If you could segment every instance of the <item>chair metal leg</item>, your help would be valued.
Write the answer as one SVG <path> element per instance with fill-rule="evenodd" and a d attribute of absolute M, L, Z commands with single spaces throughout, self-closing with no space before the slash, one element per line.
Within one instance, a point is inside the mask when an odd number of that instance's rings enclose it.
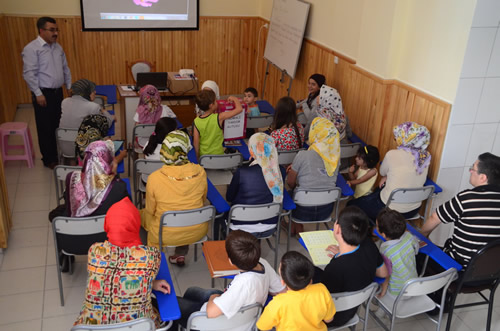
<path fill-rule="evenodd" d="M 197 249 L 198 245 L 196 243 L 194 246 L 194 261 L 197 262 Z"/>
<path fill-rule="evenodd" d="M 493 304 L 496 288 L 496 286 L 490 290 L 490 294 L 488 307 L 488 311 L 487 324 L 486 331 L 490 331 L 491 326 L 491 322 L 492 314 Z M 498 286 L 498 283 L 497 284 Z"/>
<path fill-rule="evenodd" d="M 290 249 L 291 232 L 292 222 L 293 222 L 290 216 L 289 218 L 288 226 L 287 243 L 287 253 Z"/>
<path fill-rule="evenodd" d="M 449 307 L 448 317 L 447 320 L 446 331 L 449 331 L 451 327 L 451 325 L 455 303 L 458 293 L 454 292 L 450 300 Z M 443 309 L 444 311 L 444 308 Z"/>
<path fill-rule="evenodd" d="M 278 224 L 276 234 L 275 250 L 274 251 L 275 255 L 274 264 L 274 269 L 277 270 L 278 262 L 278 258 L 279 242 L 281 227 L 279 221 Z"/>
<path fill-rule="evenodd" d="M 56 263 L 58 280 L 59 286 L 60 298 L 61 306 L 64 306 L 64 299 L 63 288 L 61 270 L 59 256 L 57 245 L 55 245 Z"/>

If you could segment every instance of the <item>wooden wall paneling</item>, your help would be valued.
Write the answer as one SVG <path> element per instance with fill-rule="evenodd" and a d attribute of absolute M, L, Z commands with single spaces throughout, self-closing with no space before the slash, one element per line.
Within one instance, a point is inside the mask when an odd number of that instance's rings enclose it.
<path fill-rule="evenodd" d="M 253 17 L 200 17 L 200 31 L 171 31 L 81 32 L 81 17 L 56 17 L 61 32 L 59 40 L 67 56 L 73 79 L 88 78 L 99 84 L 112 84 L 129 83 L 125 62 L 140 59 L 156 62 L 157 70 L 175 71 L 181 68 L 193 68 L 198 76 L 200 83 L 208 79 L 215 80 L 220 86 L 221 94 L 240 94 L 247 86 L 255 86 L 261 93 L 266 64 L 263 58 L 268 29 L 263 29 L 259 41 L 259 29 L 267 20 Z M 392 134 L 392 127 L 404 121 L 413 120 L 427 126 L 432 134 L 430 150 L 434 155 L 430 175 L 434 180 L 437 173 L 451 106 L 443 101 L 396 80 L 384 80 L 356 66 L 354 61 L 310 40 L 305 40 L 299 60 L 299 65 L 292 87 L 291 95 L 295 100 L 307 97 L 307 80 L 312 73 L 319 72 L 326 76 L 327 84 L 337 89 L 341 95 L 345 111 L 349 118 L 354 132 L 368 143 L 378 146 L 382 156 L 388 150 L 395 147 Z M 2 108 L 5 103 L 30 103 L 30 93 L 22 77 L 22 60 L 20 55 L 23 47 L 37 36 L 36 25 L 37 16 L 2 16 L 2 21 L 7 29 L 2 31 L 9 46 L 0 51 L 3 59 L 8 58 L 10 62 L 2 61 L 0 68 L 8 73 L 6 77 L 13 77 L 8 82 L 14 92 L 11 102 L 2 95 Z M 272 104 L 287 93 L 289 81 L 287 76 L 284 82 L 280 82 L 281 72 L 271 65 L 264 98 Z M 7 80 L 2 77 L 0 84 L 5 88 Z M 334 63 L 334 56 L 338 56 L 338 64 Z"/>
<path fill-rule="evenodd" d="M 2 91 L 0 94 L 0 123 L 11 121 L 13 121 L 15 116 L 17 105 L 17 90 L 16 81 L 14 78 L 16 73 L 13 55 L 9 42 L 12 38 L 5 28 L 0 31 L 0 37 L 8 44 L 0 47 L 0 90 Z M 0 15 L 0 24 L 2 27 L 7 27 L 8 21 L 5 16 Z"/>

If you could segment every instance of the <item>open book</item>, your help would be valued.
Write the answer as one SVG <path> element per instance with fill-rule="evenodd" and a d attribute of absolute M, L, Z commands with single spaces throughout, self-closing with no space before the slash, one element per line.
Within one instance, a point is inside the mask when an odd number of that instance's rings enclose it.
<path fill-rule="evenodd" d="M 319 266 L 323 266 L 328 264 L 332 258 L 328 256 L 326 249 L 329 245 L 338 245 L 338 243 L 335 239 L 333 235 L 333 231 L 329 230 L 322 230 L 324 231 L 301 232 L 300 235 L 303 240 L 306 247 L 313 261 L 314 265 Z"/>
<path fill-rule="evenodd" d="M 238 274 L 240 272 L 238 268 L 230 263 L 227 253 L 225 249 L 225 241 L 207 241 L 203 242 L 202 250 L 204 254 L 211 277 L 214 278 Z"/>

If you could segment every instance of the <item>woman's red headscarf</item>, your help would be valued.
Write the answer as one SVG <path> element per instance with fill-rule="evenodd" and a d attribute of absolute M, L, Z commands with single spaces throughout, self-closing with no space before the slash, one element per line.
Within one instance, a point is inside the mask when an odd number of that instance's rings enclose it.
<path fill-rule="evenodd" d="M 107 211 L 105 219 L 104 228 L 107 234 L 109 243 L 122 248 L 142 245 L 142 243 L 139 235 L 140 231 L 141 221 L 139 211 L 133 204 L 128 197 L 126 197 L 111 206 L 111 208 Z"/>

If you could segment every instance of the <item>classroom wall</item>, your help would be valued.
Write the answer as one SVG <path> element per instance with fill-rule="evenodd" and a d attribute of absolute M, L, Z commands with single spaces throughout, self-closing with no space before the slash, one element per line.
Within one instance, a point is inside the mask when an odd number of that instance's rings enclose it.
<path fill-rule="evenodd" d="M 322 45 L 328 47 L 349 57 L 356 58 L 358 54 L 359 39 L 361 16 L 365 0 L 307 0 L 311 5 L 307 28 L 306 27 L 305 37 Z M 272 10 L 272 1 L 266 0 L 262 0 L 259 9 L 259 16 L 270 21 Z"/>
<path fill-rule="evenodd" d="M 481 153 L 488 152 L 500 156 L 500 13 L 500 2 L 495 0 L 478 0 L 473 19 L 464 60 L 456 93 L 456 98 L 453 105 L 442 156 L 441 166 L 439 170 L 438 181 L 444 190 L 436 199 L 434 206 L 438 206 L 452 197 L 458 192 L 472 187 L 469 182 L 470 175 L 469 168 Z M 438 243 L 443 242 L 452 233 L 452 227 L 443 225 L 433 232 L 433 240 Z"/>
<path fill-rule="evenodd" d="M 70 16 L 80 15 L 80 0 L 55 0 L 49 1 L 27 0 L 21 1 L 4 1 L 0 2 L 0 13 L 9 14 L 42 15 L 72 15 Z M 254 1 L 242 0 L 199 0 L 200 4 L 200 15 L 205 16 L 258 16 L 261 0 Z M 131 0 L 122 0 L 126 2 Z"/>
<path fill-rule="evenodd" d="M 379 0 L 375 1 L 365 0 L 348 1 L 340 0 L 310 0 L 311 10 L 306 37 L 335 51 L 353 58 L 360 67 L 384 79 L 396 79 L 429 93 L 451 104 L 455 98 L 455 94 L 476 0 Z M 259 16 L 269 19 L 271 15 L 271 3 L 261 5 Z"/>

